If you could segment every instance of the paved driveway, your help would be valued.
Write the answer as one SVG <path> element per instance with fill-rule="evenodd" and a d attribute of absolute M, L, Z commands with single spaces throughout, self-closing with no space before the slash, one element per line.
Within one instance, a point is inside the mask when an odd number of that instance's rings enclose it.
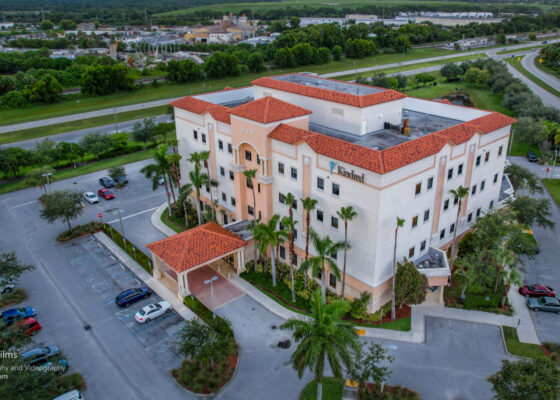
<path fill-rule="evenodd" d="M 188 273 L 187 277 L 189 288 L 194 295 L 204 304 L 210 309 L 212 308 L 211 287 L 203 282 L 214 277 L 218 278 L 213 284 L 214 307 L 217 308 L 232 301 L 237 298 L 244 295 L 242 291 L 228 281 L 225 277 L 218 273 L 210 267 L 206 265 Z"/>

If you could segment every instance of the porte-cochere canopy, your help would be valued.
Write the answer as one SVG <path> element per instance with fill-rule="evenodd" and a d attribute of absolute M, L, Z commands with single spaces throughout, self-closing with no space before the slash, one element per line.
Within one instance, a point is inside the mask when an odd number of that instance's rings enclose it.
<path fill-rule="evenodd" d="M 210 222 L 200 226 L 150 244 L 146 245 L 149 250 L 177 273 L 188 271 L 231 253 L 245 246 L 246 241 L 214 222 Z"/>

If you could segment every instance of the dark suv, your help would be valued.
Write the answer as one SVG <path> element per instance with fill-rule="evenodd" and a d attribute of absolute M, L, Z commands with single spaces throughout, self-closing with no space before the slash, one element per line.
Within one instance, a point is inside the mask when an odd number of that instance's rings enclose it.
<path fill-rule="evenodd" d="M 124 291 L 119 294 L 115 299 L 115 304 L 120 307 L 129 307 L 133 303 L 137 301 L 142 299 L 147 298 L 153 293 L 148 287 L 144 286 L 143 287 L 130 289 Z"/>
<path fill-rule="evenodd" d="M 101 178 L 99 180 L 100 185 L 106 188 L 109 188 L 114 187 L 114 182 L 111 178 L 105 177 Z"/>
<path fill-rule="evenodd" d="M 537 162 L 538 160 L 537 156 L 536 155 L 533 151 L 528 151 L 527 156 L 527 158 L 529 162 Z"/>

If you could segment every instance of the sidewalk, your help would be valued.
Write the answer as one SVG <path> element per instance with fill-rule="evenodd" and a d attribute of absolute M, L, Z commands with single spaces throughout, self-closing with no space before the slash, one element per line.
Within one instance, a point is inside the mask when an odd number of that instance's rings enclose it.
<path fill-rule="evenodd" d="M 177 313 L 186 320 L 190 320 L 196 316 L 193 312 L 180 301 L 177 296 L 172 293 L 162 282 L 156 279 L 145 270 L 123 250 L 102 232 L 94 234 L 95 238 L 106 247 L 124 264 L 136 275 L 151 289 L 163 299 L 169 302 Z"/>
<path fill-rule="evenodd" d="M 166 202 L 161 205 L 152 213 L 151 218 L 151 222 L 153 226 L 165 235 L 169 237 L 177 234 L 177 233 L 170 228 L 161 221 L 161 215 L 168 205 Z"/>

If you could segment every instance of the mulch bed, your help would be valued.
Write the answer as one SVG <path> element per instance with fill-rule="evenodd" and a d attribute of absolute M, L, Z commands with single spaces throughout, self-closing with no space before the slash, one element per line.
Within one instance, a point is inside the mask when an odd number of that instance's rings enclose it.
<path fill-rule="evenodd" d="M 184 387 L 191 392 L 194 393 L 206 395 L 216 393 L 220 391 L 223 386 L 229 382 L 235 372 L 236 367 L 238 362 L 238 353 L 235 354 L 228 357 L 228 370 L 232 373 L 222 377 L 222 381 L 216 391 L 214 391 L 207 387 L 205 387 L 199 392 L 194 391 L 192 388 L 186 385 L 183 385 L 175 378 L 177 382 L 180 385 Z"/>
<path fill-rule="evenodd" d="M 396 389 L 396 387 L 388 385 L 384 385 L 384 392 L 394 393 Z M 376 390 L 376 384 L 372 383 L 367 383 L 366 385 L 369 390 L 372 391 Z M 401 390 L 405 390 L 407 392 L 407 396 L 415 394 L 415 392 L 409 389 L 401 387 Z M 360 399 L 360 395 L 359 394 L 361 391 L 358 394 L 358 399 Z"/>

